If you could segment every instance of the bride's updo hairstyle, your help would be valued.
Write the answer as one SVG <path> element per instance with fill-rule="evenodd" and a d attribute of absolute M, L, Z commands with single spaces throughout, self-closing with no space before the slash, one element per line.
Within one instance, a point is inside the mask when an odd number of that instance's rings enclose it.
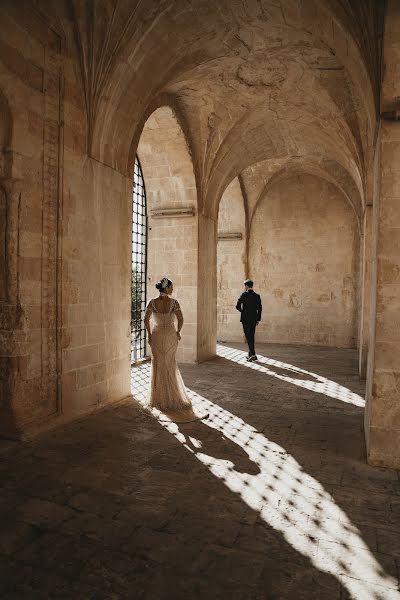
<path fill-rule="evenodd" d="M 165 291 L 166 289 L 171 287 L 172 285 L 172 281 L 165 277 L 164 277 L 155 285 L 156 289 L 160 291 L 161 292 Z"/>

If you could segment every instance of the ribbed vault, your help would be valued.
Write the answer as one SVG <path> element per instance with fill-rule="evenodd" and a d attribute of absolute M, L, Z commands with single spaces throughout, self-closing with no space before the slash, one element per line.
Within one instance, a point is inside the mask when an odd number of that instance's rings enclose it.
<path fill-rule="evenodd" d="M 220 197 L 229 182 L 251 165 L 266 160 L 290 160 L 295 156 L 299 168 L 314 156 L 319 156 L 319 169 L 338 164 L 336 177 L 343 188 L 356 187 L 360 196 L 364 194 L 366 166 L 370 161 L 377 101 L 377 72 L 379 64 L 379 47 L 366 43 L 364 31 L 374 31 L 380 28 L 382 10 L 377 6 L 370 10 L 357 10 L 342 0 L 247 1 L 223 0 L 213 3 L 206 0 L 152 0 L 132 2 L 88 2 L 70 0 L 65 8 L 64 29 L 76 47 L 80 60 L 87 117 L 87 144 L 90 155 L 122 172 L 128 172 L 145 119 L 155 107 L 155 99 L 167 96 L 178 106 L 185 122 L 197 181 L 200 211 L 215 218 Z"/>

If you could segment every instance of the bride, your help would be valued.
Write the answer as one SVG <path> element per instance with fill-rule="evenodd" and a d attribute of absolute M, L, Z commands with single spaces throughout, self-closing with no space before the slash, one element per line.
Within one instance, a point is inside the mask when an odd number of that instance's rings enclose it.
<path fill-rule="evenodd" d="M 173 284 L 168 278 L 164 277 L 155 285 L 159 292 L 159 296 L 148 303 L 145 314 L 144 321 L 152 354 L 149 392 L 147 402 L 148 408 L 156 408 L 173 421 L 179 423 L 191 422 L 205 417 L 195 414 L 190 400 L 187 395 L 183 381 L 176 362 L 176 350 L 181 337 L 180 333 L 183 325 L 183 317 L 178 301 L 172 298 Z"/>

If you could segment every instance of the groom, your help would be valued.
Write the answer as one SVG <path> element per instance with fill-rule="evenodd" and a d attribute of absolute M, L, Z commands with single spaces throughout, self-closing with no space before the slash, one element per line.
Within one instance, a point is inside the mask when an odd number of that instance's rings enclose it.
<path fill-rule="evenodd" d="M 251 362 L 257 360 L 254 347 L 255 329 L 261 319 L 262 307 L 260 296 L 253 290 L 253 281 L 249 279 L 244 282 L 245 288 L 245 292 L 242 293 L 237 302 L 236 308 L 241 314 L 241 320 L 244 332 L 249 348 L 249 352 L 247 360 Z"/>

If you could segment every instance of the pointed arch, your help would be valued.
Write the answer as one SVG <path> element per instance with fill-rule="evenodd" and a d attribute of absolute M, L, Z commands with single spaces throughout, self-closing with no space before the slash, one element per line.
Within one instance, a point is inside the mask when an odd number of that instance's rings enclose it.
<path fill-rule="evenodd" d="M 198 216 L 196 179 L 191 155 L 181 121 L 171 106 L 163 105 L 154 110 L 148 117 L 143 127 L 137 145 L 137 154 L 139 158 L 146 188 L 148 223 L 148 248 L 147 277 L 148 299 L 155 295 L 154 286 L 161 276 L 166 275 L 174 282 L 174 294 L 180 302 L 185 318 L 185 325 L 178 353 L 178 360 L 191 362 L 197 359 L 197 299 Z"/>

